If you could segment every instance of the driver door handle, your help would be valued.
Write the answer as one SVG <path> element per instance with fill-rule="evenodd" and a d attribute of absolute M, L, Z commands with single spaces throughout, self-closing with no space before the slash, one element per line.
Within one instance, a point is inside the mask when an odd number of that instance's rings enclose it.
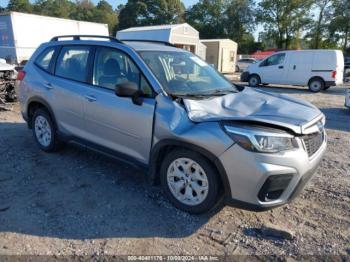
<path fill-rule="evenodd" d="M 97 100 L 95 96 L 91 95 L 86 95 L 85 98 L 90 102 L 95 102 Z"/>
<path fill-rule="evenodd" d="M 44 85 L 46 89 L 51 90 L 49 89 L 53 89 L 53 85 L 50 83 L 48 82 L 47 81 Z"/>
<path fill-rule="evenodd" d="M 280 69 L 283 69 L 285 67 L 281 65 L 282 66 L 277 67 Z"/>

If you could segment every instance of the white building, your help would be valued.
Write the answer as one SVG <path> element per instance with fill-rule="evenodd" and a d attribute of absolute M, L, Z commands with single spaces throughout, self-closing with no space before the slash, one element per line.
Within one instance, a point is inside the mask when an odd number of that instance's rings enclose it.
<path fill-rule="evenodd" d="M 158 41 L 167 42 L 175 45 L 176 47 L 185 49 L 205 59 L 206 46 L 200 43 L 199 36 L 199 32 L 188 24 L 184 23 L 185 24 L 162 25 L 156 26 L 152 26 L 134 27 L 123 30 L 117 32 L 116 37 L 120 40 L 141 40 Z"/>
<path fill-rule="evenodd" d="M 238 47 L 237 43 L 229 39 L 210 39 L 206 40 L 201 40 L 201 42 L 207 47 L 206 52 L 206 59 L 207 63 L 212 64 L 219 71 L 223 73 L 231 73 L 235 72 L 235 68 L 237 60 L 237 47 Z"/>

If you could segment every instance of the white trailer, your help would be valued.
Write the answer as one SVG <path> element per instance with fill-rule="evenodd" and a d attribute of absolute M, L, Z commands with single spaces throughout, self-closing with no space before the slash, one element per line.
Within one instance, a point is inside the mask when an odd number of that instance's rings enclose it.
<path fill-rule="evenodd" d="M 51 17 L 29 14 L 14 12 L 5 13 L 0 15 L 0 57 L 12 63 L 19 63 L 24 60 L 28 60 L 37 47 L 42 43 L 49 41 L 52 37 L 60 35 L 73 35 L 77 34 L 92 35 L 109 35 L 107 24 L 96 23 Z"/>

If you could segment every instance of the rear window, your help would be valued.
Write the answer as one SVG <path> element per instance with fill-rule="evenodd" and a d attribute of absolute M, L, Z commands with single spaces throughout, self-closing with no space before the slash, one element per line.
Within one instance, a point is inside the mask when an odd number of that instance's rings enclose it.
<path fill-rule="evenodd" d="M 88 68 L 88 60 L 90 49 L 90 47 L 86 46 L 66 46 L 62 48 L 57 60 L 55 74 L 58 76 L 77 81 L 83 82 L 87 82 Z"/>
<path fill-rule="evenodd" d="M 50 47 L 46 49 L 45 49 L 37 58 L 35 62 L 37 66 L 46 71 L 49 71 L 51 60 L 53 56 L 55 49 L 55 47 Z"/>

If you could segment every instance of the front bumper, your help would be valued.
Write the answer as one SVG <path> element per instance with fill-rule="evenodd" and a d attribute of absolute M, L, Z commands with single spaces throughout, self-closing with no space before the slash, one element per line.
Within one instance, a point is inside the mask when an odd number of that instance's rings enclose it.
<path fill-rule="evenodd" d="M 248 151 L 235 144 L 222 154 L 219 159 L 227 174 L 229 186 L 231 194 L 226 197 L 227 204 L 238 207 L 250 210 L 259 211 L 267 210 L 287 203 L 299 194 L 315 172 L 326 150 L 326 138 L 316 153 L 314 153 L 310 158 L 304 148 L 301 140 L 298 141 L 299 145 L 298 149 L 292 151 L 275 154 L 257 153 Z"/>
<path fill-rule="evenodd" d="M 325 81 L 325 87 L 330 87 L 335 86 L 343 84 L 342 83 L 341 81 L 336 81 L 338 82 L 334 81 Z"/>

